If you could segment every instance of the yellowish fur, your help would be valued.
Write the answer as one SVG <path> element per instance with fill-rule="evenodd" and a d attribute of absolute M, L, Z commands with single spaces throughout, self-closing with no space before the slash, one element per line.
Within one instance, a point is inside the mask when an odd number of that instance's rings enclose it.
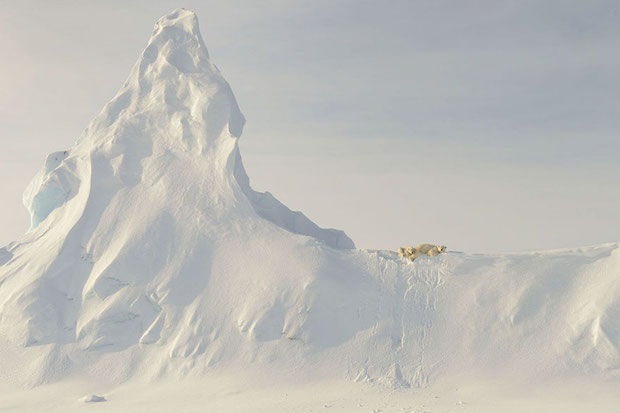
<path fill-rule="evenodd" d="M 418 245 L 415 247 L 410 246 L 408 247 L 400 247 L 397 252 L 398 252 L 399 256 L 410 259 L 412 261 L 421 255 L 436 256 L 445 251 L 447 247 L 443 246 L 424 243 Z"/>

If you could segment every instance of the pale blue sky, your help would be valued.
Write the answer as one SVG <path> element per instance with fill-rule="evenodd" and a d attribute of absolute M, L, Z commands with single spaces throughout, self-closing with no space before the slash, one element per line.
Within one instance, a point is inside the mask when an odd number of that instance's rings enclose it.
<path fill-rule="evenodd" d="M 210 55 L 229 81 L 248 121 L 241 142 L 242 155 L 253 185 L 258 190 L 269 190 L 291 208 L 300 209 L 320 225 L 344 229 L 361 248 L 396 248 L 402 244 L 430 241 L 469 251 L 508 251 L 576 246 L 620 240 L 620 5 L 620 1 L 306 1 L 186 1 L 100 2 L 78 1 L 0 1 L 0 141 L 4 149 L 0 153 L 0 245 L 12 240 L 25 230 L 29 218 L 21 204 L 21 193 L 48 153 L 70 146 L 93 116 L 117 91 L 147 40 L 155 20 L 178 6 L 196 10 Z"/>

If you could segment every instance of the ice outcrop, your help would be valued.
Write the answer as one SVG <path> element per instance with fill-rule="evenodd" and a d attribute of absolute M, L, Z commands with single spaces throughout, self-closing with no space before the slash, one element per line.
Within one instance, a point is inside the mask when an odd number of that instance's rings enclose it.
<path fill-rule="evenodd" d="M 421 386 L 450 373 L 504 374 L 524 380 L 569 373 L 616 377 L 620 367 L 620 251 L 617 244 L 554 252 L 491 256 L 447 253 L 432 258 L 420 256 L 413 265 L 392 252 L 357 250 L 343 232 L 318 227 L 300 213 L 290 211 L 269 194 L 252 191 L 242 164 L 237 142 L 245 121 L 228 84 L 209 59 L 194 13 L 179 9 L 159 20 L 146 47 L 120 91 L 85 130 L 74 147 L 50 156 L 23 196 L 32 214 L 32 230 L 0 252 L 0 379 L 38 384 L 73 377 L 96 377 L 114 382 L 138 376 L 150 378 L 200 375 L 223 368 L 293 371 L 300 375 L 355 379 L 405 387 Z"/>
<path fill-rule="evenodd" d="M 107 401 L 105 397 L 96 395 L 93 394 L 93 395 L 83 397 L 81 400 L 85 403 L 98 403 L 105 402 Z"/>
<path fill-rule="evenodd" d="M 12 257 L 12 255 L 5 246 L 4 248 L 0 248 L 0 265 L 2 265 L 9 261 Z"/>
<path fill-rule="evenodd" d="M 35 228 L 55 209 L 67 202 L 76 193 L 76 189 L 79 182 L 79 177 L 75 175 L 72 164 L 68 163 L 62 167 L 59 167 L 69 154 L 66 150 L 48 155 L 44 167 L 32 181 L 26 190 L 23 198 L 24 204 L 31 214 L 31 228 Z"/>

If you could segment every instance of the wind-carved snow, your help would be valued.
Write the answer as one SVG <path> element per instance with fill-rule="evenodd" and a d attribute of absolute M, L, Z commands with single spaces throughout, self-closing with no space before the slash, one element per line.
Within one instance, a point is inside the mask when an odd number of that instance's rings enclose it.
<path fill-rule="evenodd" d="M 436 257 L 421 257 L 412 263 L 393 252 L 357 250 L 343 231 L 320 228 L 299 212 L 293 212 L 269 194 L 252 191 L 237 146 L 245 120 L 225 79 L 210 61 L 194 13 L 180 9 L 159 20 L 146 47 L 122 88 L 87 128 L 72 149 L 52 154 L 23 196 L 32 216 L 32 229 L 18 241 L 0 249 L 0 327 L 2 378 L 37 384 L 74 376 L 104 376 L 112 382 L 141 375 L 148 378 L 202 375 L 218 366 L 294 371 L 301 376 L 346 378 L 404 388 L 425 386 L 439 378 L 466 371 L 475 374 L 533 379 L 586 374 L 616 379 L 620 374 L 620 253 L 617 244 L 554 252 L 486 256 L 448 252 Z"/>

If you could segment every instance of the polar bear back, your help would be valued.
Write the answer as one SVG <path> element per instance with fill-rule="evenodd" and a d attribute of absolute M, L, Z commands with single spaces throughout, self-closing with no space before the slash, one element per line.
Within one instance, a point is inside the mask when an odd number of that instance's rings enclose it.
<path fill-rule="evenodd" d="M 400 247 L 398 250 L 398 254 L 402 257 L 410 259 L 412 261 L 421 255 L 436 256 L 445 251 L 446 247 L 441 245 L 436 245 L 425 243 L 419 244 L 415 247 L 407 246 L 409 247 Z"/>

